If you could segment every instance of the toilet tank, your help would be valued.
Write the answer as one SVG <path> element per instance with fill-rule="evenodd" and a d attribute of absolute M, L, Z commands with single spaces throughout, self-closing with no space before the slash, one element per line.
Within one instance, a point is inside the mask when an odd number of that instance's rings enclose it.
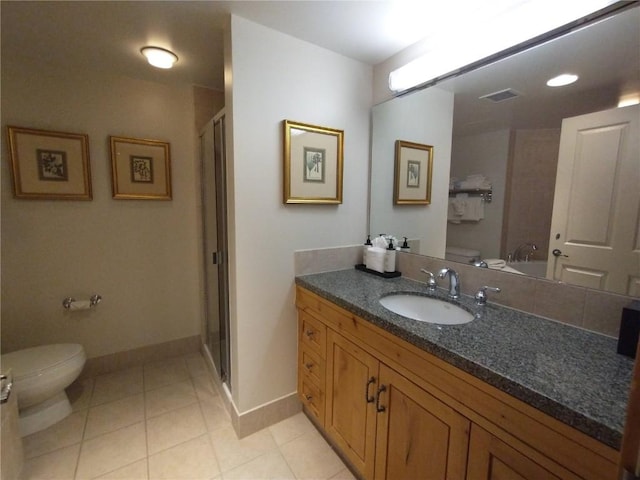
<path fill-rule="evenodd" d="M 471 249 L 462 247 L 454 246 L 447 246 L 445 252 L 445 259 L 451 261 L 468 264 L 472 263 L 481 258 L 479 250 Z"/>

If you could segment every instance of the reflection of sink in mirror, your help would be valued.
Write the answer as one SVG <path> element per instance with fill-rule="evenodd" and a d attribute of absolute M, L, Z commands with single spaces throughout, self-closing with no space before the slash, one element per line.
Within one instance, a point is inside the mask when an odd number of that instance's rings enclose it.
<path fill-rule="evenodd" d="M 383 297 L 379 301 L 382 306 L 391 311 L 400 315 L 419 321 L 430 323 L 453 325 L 468 323 L 474 318 L 473 314 L 458 306 L 441 299 L 413 294 L 394 294 Z"/>
<path fill-rule="evenodd" d="M 547 261 L 530 261 L 528 262 L 515 262 L 508 264 L 508 266 L 526 275 L 529 275 L 537 277 L 545 277 L 547 269 Z"/>

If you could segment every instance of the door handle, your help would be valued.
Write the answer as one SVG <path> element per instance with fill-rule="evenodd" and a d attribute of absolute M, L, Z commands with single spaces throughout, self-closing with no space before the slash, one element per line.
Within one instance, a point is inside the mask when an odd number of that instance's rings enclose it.
<path fill-rule="evenodd" d="M 369 386 L 374 383 L 375 383 L 375 377 L 371 376 L 366 384 L 365 391 L 365 395 L 366 403 L 372 403 L 376 400 L 373 396 L 369 396 Z"/>
<path fill-rule="evenodd" d="M 568 255 L 562 254 L 562 251 L 558 249 L 554 249 L 552 252 L 552 254 L 556 257 L 561 257 L 568 258 Z"/>
<path fill-rule="evenodd" d="M 380 413 L 386 411 L 386 407 L 384 405 L 380 405 L 380 395 L 381 393 L 386 391 L 386 385 L 382 385 L 378 388 L 376 396 L 376 411 Z"/>

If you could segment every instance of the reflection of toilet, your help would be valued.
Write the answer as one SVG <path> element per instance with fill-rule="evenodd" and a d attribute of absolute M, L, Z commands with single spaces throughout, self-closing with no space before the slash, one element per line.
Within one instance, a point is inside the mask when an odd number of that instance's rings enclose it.
<path fill-rule="evenodd" d="M 21 435 L 25 436 L 44 429 L 58 422 L 71 413 L 71 406 L 64 390 L 68 386 L 78 377 L 84 365 L 86 358 L 82 345 L 76 344 L 54 344 L 29 348 L 1 355 L 1 362 L 2 370 L 5 374 L 10 368 L 13 379 L 13 392 L 17 394 L 20 422 Z"/>
<path fill-rule="evenodd" d="M 445 255 L 445 259 L 451 261 L 468 264 L 472 263 L 480 259 L 480 252 L 477 250 L 454 246 L 446 246 Z"/>

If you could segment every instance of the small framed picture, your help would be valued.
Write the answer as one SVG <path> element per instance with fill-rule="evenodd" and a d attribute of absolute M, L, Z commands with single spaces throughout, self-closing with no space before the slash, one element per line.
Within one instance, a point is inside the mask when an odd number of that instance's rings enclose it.
<path fill-rule="evenodd" d="M 344 131 L 285 120 L 283 124 L 284 128 L 284 189 L 283 200 L 285 204 L 296 203 L 319 204 L 342 204 L 343 144 Z"/>
<path fill-rule="evenodd" d="M 427 205 L 431 203 L 431 187 L 433 156 L 433 148 L 432 146 L 397 140 L 395 146 L 395 167 L 394 190 L 394 204 L 423 204 Z"/>
<path fill-rule="evenodd" d="M 20 127 L 8 126 L 8 140 L 13 182 L 14 194 L 15 198 L 28 199 L 92 200 L 92 196 L 88 136 L 84 134 L 39 130 Z"/>
<path fill-rule="evenodd" d="M 110 141 L 112 168 L 112 187 L 114 199 L 135 199 L 172 200 L 171 185 L 170 144 L 155 140 L 139 139 L 111 136 Z"/>

